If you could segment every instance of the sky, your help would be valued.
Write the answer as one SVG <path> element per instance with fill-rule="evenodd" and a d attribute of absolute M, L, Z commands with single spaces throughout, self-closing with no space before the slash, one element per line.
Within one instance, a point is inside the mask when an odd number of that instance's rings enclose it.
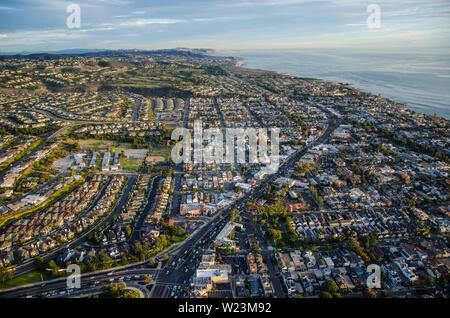
<path fill-rule="evenodd" d="M 450 0 L 237 0 L 9 0 L 0 0 L 0 52 L 49 51 L 80 48 L 87 49 L 149 49 L 182 47 L 230 50 L 293 48 L 349 48 L 367 50 L 390 50 L 401 51 L 422 50 L 450 52 Z M 71 13 L 66 11 L 70 4 L 77 4 L 80 9 L 80 28 L 68 28 L 67 20 Z M 369 28 L 367 22 L 369 15 L 367 9 L 370 4 L 376 4 L 380 10 L 380 28 Z"/>

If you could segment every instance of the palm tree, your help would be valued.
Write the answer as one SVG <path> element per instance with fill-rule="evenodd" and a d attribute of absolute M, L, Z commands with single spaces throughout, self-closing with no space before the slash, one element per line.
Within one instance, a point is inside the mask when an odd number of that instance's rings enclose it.
<path fill-rule="evenodd" d="M 144 275 L 143 278 L 143 280 L 145 284 L 152 284 L 153 282 L 154 281 L 152 276 L 147 274 L 148 275 Z"/>

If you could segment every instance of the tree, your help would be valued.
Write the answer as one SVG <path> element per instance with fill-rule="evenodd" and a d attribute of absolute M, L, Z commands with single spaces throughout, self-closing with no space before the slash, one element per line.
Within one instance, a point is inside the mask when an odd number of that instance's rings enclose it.
<path fill-rule="evenodd" d="M 43 259 L 42 257 L 38 256 L 34 259 L 34 261 L 36 265 L 39 270 L 43 271 L 47 268 L 47 264 L 46 263 Z"/>
<path fill-rule="evenodd" d="M 169 242 L 167 236 L 164 234 L 162 234 L 156 238 L 155 241 L 155 251 L 158 252 L 159 252 L 166 248 L 169 244 Z"/>
<path fill-rule="evenodd" d="M 132 227 L 128 225 L 129 226 L 126 226 L 124 230 L 125 230 L 125 234 L 127 238 L 130 238 L 133 231 Z"/>
<path fill-rule="evenodd" d="M 110 267 L 112 265 L 113 261 L 109 255 L 105 252 L 103 251 L 99 253 L 98 256 L 100 263 L 101 268 L 105 269 Z"/>
<path fill-rule="evenodd" d="M 127 286 L 125 283 L 118 283 L 116 284 L 111 284 L 107 286 L 103 289 L 103 295 L 108 298 L 120 298 L 124 290 Z"/>
<path fill-rule="evenodd" d="M 120 260 L 121 265 L 127 265 L 129 263 L 128 259 L 126 255 L 125 255 L 121 257 L 121 262 Z"/>
<path fill-rule="evenodd" d="M 230 211 L 230 218 L 231 222 L 234 222 L 236 216 L 238 212 L 236 209 L 234 209 Z"/>
<path fill-rule="evenodd" d="M 363 292 L 363 295 L 367 298 L 376 298 L 377 296 L 375 292 L 371 289 L 369 288 L 365 288 Z"/>
<path fill-rule="evenodd" d="M 48 268 L 51 272 L 53 276 L 61 276 L 61 270 L 54 260 L 50 260 L 48 264 Z"/>
<path fill-rule="evenodd" d="M 364 262 L 368 263 L 370 259 L 366 252 L 363 249 L 360 244 L 355 238 L 351 237 L 348 241 L 349 248 L 351 249 L 359 255 L 360 255 Z"/>
<path fill-rule="evenodd" d="M 126 289 L 121 292 L 120 298 L 140 298 L 140 296 L 139 292 L 135 290 Z"/>
<path fill-rule="evenodd" d="M 329 294 L 333 294 L 337 293 L 338 289 L 338 287 L 335 281 L 333 280 L 328 280 L 324 282 L 322 286 L 322 290 L 331 293 Z"/>
<path fill-rule="evenodd" d="M 294 245 L 298 243 L 298 234 L 295 228 L 292 218 L 288 216 L 286 216 L 285 220 L 288 231 L 289 244 L 294 244 Z"/>
<path fill-rule="evenodd" d="M 275 241 L 273 242 L 277 242 L 281 241 L 282 237 L 282 234 L 280 230 L 274 229 L 269 229 L 269 234 L 272 238 Z"/>
<path fill-rule="evenodd" d="M 12 279 L 14 271 L 11 269 L 6 268 L 8 267 L 4 267 L 1 263 L 0 265 L 0 279 L 1 285 L 4 285 L 6 281 Z"/>
<path fill-rule="evenodd" d="M 436 279 L 430 276 L 429 275 L 426 279 L 426 284 L 429 286 L 435 286 L 436 284 Z"/>
<path fill-rule="evenodd" d="M 252 252 L 259 254 L 261 252 L 261 248 L 260 248 L 259 244 L 254 244 L 251 246 Z"/>
<path fill-rule="evenodd" d="M 144 275 L 143 278 L 143 280 L 145 284 L 152 284 L 153 282 L 153 278 L 152 276 L 147 274 L 148 275 Z"/>
<path fill-rule="evenodd" d="M 101 60 L 98 62 L 98 66 L 103 67 L 107 67 L 111 66 L 111 65 L 109 61 Z"/>
<path fill-rule="evenodd" d="M 144 249 L 142 243 L 139 241 L 138 241 L 134 244 L 133 248 L 133 252 L 141 261 L 144 260 L 145 256 L 144 253 Z"/>
<path fill-rule="evenodd" d="M 324 201 L 323 197 L 319 196 L 317 198 L 317 202 L 319 209 L 323 209 L 324 205 Z"/>
<path fill-rule="evenodd" d="M 333 298 L 332 294 L 328 293 L 330 292 L 322 291 L 320 294 L 320 298 Z"/>
<path fill-rule="evenodd" d="M 314 169 L 317 169 L 317 164 L 315 163 L 313 164 L 305 162 L 300 162 L 296 163 L 295 167 L 298 173 L 302 175 L 309 172 Z"/>

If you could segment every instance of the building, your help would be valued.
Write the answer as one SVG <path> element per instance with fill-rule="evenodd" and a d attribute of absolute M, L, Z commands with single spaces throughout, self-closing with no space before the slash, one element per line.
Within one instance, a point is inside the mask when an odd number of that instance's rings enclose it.
<path fill-rule="evenodd" d="M 209 292 L 214 290 L 215 285 L 220 284 L 230 284 L 231 265 L 227 264 L 217 264 L 215 261 L 215 254 L 206 254 L 202 256 L 202 260 L 197 269 L 195 275 L 193 279 L 193 290 L 194 294 L 198 297 L 207 297 Z"/>
<path fill-rule="evenodd" d="M 109 171 L 110 169 L 110 160 L 111 156 L 110 152 L 106 152 L 104 155 L 102 162 L 102 171 Z"/>
<path fill-rule="evenodd" d="M 20 176 L 20 174 L 11 173 L 4 176 L 2 184 L 0 184 L 0 188 L 12 188 L 17 180 Z"/>
<path fill-rule="evenodd" d="M 215 245 L 220 246 L 230 246 L 235 247 L 235 241 L 230 239 L 229 237 L 233 230 L 237 227 L 243 230 L 243 226 L 244 225 L 233 222 L 228 222 L 225 226 L 219 233 L 214 241 Z"/>

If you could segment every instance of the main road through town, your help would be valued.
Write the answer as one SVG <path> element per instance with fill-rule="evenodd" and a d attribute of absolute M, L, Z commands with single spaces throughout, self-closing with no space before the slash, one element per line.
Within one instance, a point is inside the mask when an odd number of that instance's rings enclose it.
<path fill-rule="evenodd" d="M 150 295 L 151 297 L 160 298 L 171 297 L 170 290 L 170 286 L 187 286 L 195 272 L 196 267 L 200 261 L 204 250 L 208 249 L 216 236 L 229 220 L 229 212 L 234 209 L 242 210 L 245 204 L 254 200 L 263 194 L 265 186 L 284 174 L 293 167 L 295 163 L 313 147 L 326 142 L 339 124 L 339 120 L 330 112 L 326 109 L 322 109 L 328 114 L 328 124 L 324 133 L 314 141 L 302 149 L 298 151 L 282 164 L 276 173 L 269 175 L 257 186 L 251 190 L 228 207 L 220 211 L 198 230 L 195 232 L 183 242 L 171 249 L 169 253 L 170 257 L 165 266 L 161 269 L 153 269 L 148 267 L 145 262 L 134 264 L 100 272 L 90 273 L 83 275 L 83 280 L 94 280 L 91 285 L 97 282 L 105 282 L 117 277 L 122 277 L 128 275 L 134 275 L 153 274 L 155 283 Z M 0 297 L 22 297 L 60 288 L 64 288 L 66 281 L 64 278 L 47 283 L 32 284 L 2 291 L 0 291 Z M 284 297 L 279 287 L 275 289 L 275 295 L 278 297 Z M 162 252 L 156 258 L 157 262 L 162 260 Z M 266 260 L 270 255 L 265 255 Z"/>
<path fill-rule="evenodd" d="M 215 237 L 225 225 L 229 218 L 229 212 L 234 209 L 242 210 L 247 202 L 254 200 L 263 194 L 266 184 L 269 184 L 284 174 L 297 163 L 301 157 L 305 155 L 308 150 L 315 146 L 326 142 L 339 124 L 339 122 L 335 116 L 325 108 L 321 108 L 328 114 L 328 122 L 326 130 L 322 135 L 305 147 L 297 152 L 281 165 L 277 172 L 266 177 L 267 178 L 244 196 L 237 200 L 227 208 L 220 211 L 206 224 L 197 232 L 187 239 L 170 258 L 167 265 L 158 275 L 156 279 L 156 283 L 152 291 L 152 297 L 163 298 L 170 297 L 168 285 L 173 284 L 181 286 L 188 284 L 190 279 L 193 275 L 202 255 L 202 251 L 208 249 Z M 278 290 L 278 297 L 282 296 L 282 292 Z"/>

